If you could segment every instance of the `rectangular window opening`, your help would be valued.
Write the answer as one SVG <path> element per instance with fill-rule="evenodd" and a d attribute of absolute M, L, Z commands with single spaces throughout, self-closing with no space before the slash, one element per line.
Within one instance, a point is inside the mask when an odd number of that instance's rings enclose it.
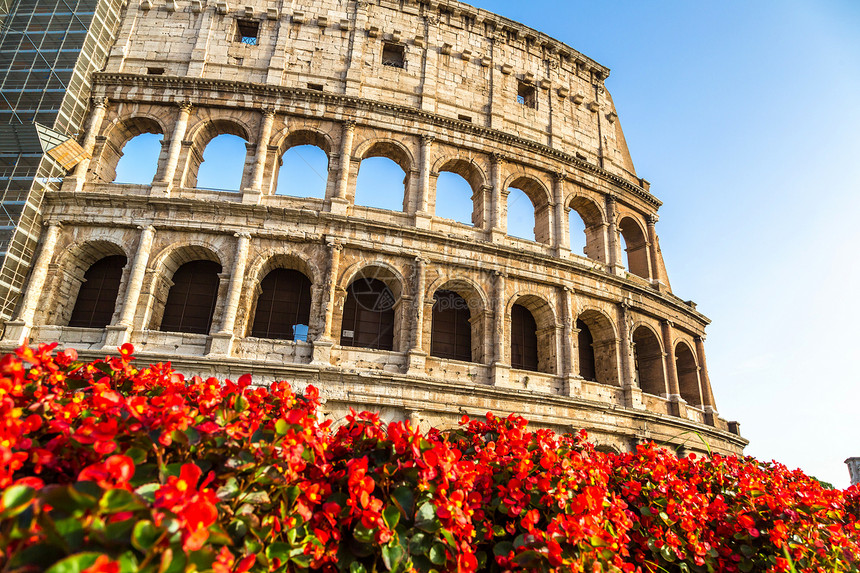
<path fill-rule="evenodd" d="M 147 70 L 147 75 L 163 75 L 165 71 L 165 69 L 161 67 L 148 67 Z"/>
<path fill-rule="evenodd" d="M 536 90 L 534 86 L 519 80 L 518 84 L 517 103 L 532 109 L 536 108 Z"/>
<path fill-rule="evenodd" d="M 316 91 L 323 91 L 323 84 L 309 83 L 307 85 L 308 89 Z"/>
<path fill-rule="evenodd" d="M 458 117 L 459 120 L 471 123 L 472 121 L 472 117 L 467 115 L 459 114 Z"/>
<path fill-rule="evenodd" d="M 382 61 L 383 65 L 402 69 L 405 68 L 405 46 L 386 42 L 383 44 Z"/>
<path fill-rule="evenodd" d="M 259 22 L 248 20 L 237 20 L 237 26 L 236 41 L 251 46 L 255 46 L 258 44 L 259 28 Z"/>

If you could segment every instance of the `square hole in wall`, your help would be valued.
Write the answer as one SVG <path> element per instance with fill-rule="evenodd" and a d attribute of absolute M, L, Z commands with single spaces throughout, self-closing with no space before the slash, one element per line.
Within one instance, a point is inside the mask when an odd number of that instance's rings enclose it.
<path fill-rule="evenodd" d="M 385 42 L 383 45 L 382 58 L 382 65 L 398 68 L 405 68 L 405 46 L 398 44 Z"/>
<path fill-rule="evenodd" d="M 259 30 L 259 22 L 248 20 L 240 20 L 237 21 L 236 41 L 251 46 L 255 46 L 258 44 Z"/>
<path fill-rule="evenodd" d="M 163 75 L 165 71 L 166 70 L 162 67 L 147 67 L 147 75 Z"/>
<path fill-rule="evenodd" d="M 472 121 L 472 117 L 467 115 L 461 114 L 459 114 L 458 117 L 459 120 L 471 123 Z"/>
<path fill-rule="evenodd" d="M 312 83 L 308 83 L 307 85 L 308 89 L 316 91 L 323 91 L 323 86 L 322 84 Z"/>
<path fill-rule="evenodd" d="M 532 109 L 536 108 L 536 88 L 532 85 L 519 80 L 518 84 L 517 103 Z"/>

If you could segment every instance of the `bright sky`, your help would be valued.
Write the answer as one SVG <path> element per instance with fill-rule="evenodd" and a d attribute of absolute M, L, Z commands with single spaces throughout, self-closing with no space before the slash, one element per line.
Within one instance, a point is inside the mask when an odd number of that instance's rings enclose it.
<path fill-rule="evenodd" d="M 551 35 L 613 70 L 606 84 L 615 101 L 638 174 L 652 182 L 651 191 L 664 202 L 657 229 L 675 295 L 694 300 L 712 320 L 705 349 L 720 416 L 741 422 L 741 433 L 752 442 L 745 452 L 763 460 L 777 460 L 841 487 L 849 485 L 845 458 L 860 455 L 860 378 L 854 329 L 860 325 L 860 308 L 852 296 L 860 293 L 860 268 L 856 252 L 860 234 L 860 5 L 852 0 L 722 0 L 718 2 L 615 0 L 474 0 L 471 4 L 497 12 Z M 395 197 L 403 174 L 381 159 L 364 161 L 360 180 L 393 180 L 390 190 L 370 195 L 357 191 L 360 204 L 385 206 L 385 196 Z M 326 163 L 312 148 L 298 148 L 286 157 L 282 174 L 301 166 L 309 176 L 305 187 L 316 187 L 311 196 L 322 196 Z M 244 143 L 225 141 L 222 155 L 207 149 L 198 186 L 225 188 L 233 185 L 212 167 L 227 157 L 244 157 Z M 454 178 L 440 186 L 448 193 L 449 217 L 468 222 L 470 209 Z M 509 221 L 513 234 L 528 237 L 533 221 Z M 282 177 L 278 190 L 285 191 L 292 182 Z M 119 181 L 136 178 L 120 169 Z"/>

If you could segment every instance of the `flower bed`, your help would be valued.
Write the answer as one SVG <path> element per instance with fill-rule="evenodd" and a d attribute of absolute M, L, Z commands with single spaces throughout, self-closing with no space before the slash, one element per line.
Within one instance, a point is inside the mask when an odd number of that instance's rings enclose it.
<path fill-rule="evenodd" d="M 54 354 L 54 345 L 20 349 L 0 361 L 0 566 L 3 571 L 49 570 L 53 573 L 140 571 L 349 571 L 647 571 L 860 571 L 860 487 L 831 491 L 800 472 L 746 458 L 716 456 L 679 458 L 652 444 L 621 455 L 596 452 L 582 434 L 560 436 L 545 430 L 530 431 L 521 417 L 465 419 L 457 431 L 421 433 L 407 423 L 383 424 L 374 413 L 354 413 L 336 430 L 317 420 L 318 391 L 311 387 L 298 396 L 283 381 L 266 388 L 252 386 L 248 375 L 236 382 L 184 377 L 163 363 L 137 370 L 131 345 L 122 346 L 119 356 L 82 364 L 72 349 Z"/>

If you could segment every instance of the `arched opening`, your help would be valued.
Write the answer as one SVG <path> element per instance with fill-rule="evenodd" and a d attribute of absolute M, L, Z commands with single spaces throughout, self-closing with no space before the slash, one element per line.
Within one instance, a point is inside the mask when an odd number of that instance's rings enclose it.
<path fill-rule="evenodd" d="M 131 184 L 150 185 L 155 176 L 158 168 L 158 162 L 162 149 L 163 134 L 157 133 L 145 133 L 133 137 L 125 143 L 122 149 L 121 156 L 117 165 L 114 182 L 122 184 Z"/>
<path fill-rule="evenodd" d="M 597 381 L 595 352 L 593 346 L 594 340 L 589 328 L 582 320 L 577 320 L 576 327 L 579 331 L 577 336 L 579 365 L 579 375 L 586 380 Z"/>
<path fill-rule="evenodd" d="M 595 310 L 586 310 L 578 318 L 576 324 L 579 333 L 577 338 L 580 376 L 586 379 L 609 385 L 619 386 L 617 342 L 614 328 L 611 321 L 603 314 Z"/>
<path fill-rule="evenodd" d="M 107 134 L 101 149 L 101 156 L 92 164 L 96 180 L 106 182 L 115 182 L 123 184 L 151 184 L 157 172 L 159 159 L 162 149 L 163 130 L 158 122 L 148 117 L 132 117 L 121 121 L 112 127 Z"/>
<path fill-rule="evenodd" d="M 297 197 L 324 199 L 328 180 L 329 164 L 328 155 L 324 149 L 314 144 L 308 143 L 294 145 L 288 148 L 285 153 L 281 156 L 276 185 L 276 194 Z"/>
<path fill-rule="evenodd" d="M 663 352 L 658 339 L 652 330 L 644 326 L 640 326 L 633 331 L 634 357 L 636 374 L 641 390 L 646 393 L 654 395 L 663 396 L 667 395 L 664 367 Z"/>
<path fill-rule="evenodd" d="M 512 187 L 508 189 L 507 208 L 507 235 L 525 239 L 535 241 L 536 237 L 534 208 L 527 194 L 520 189 Z"/>
<path fill-rule="evenodd" d="M 195 260 L 181 265 L 173 274 L 171 287 L 165 304 L 160 326 L 160 331 L 200 334 L 208 334 L 212 323 L 220 282 L 221 264 L 207 260 Z"/>
<path fill-rule="evenodd" d="M 511 366 L 517 369 L 539 371 L 537 324 L 533 315 L 526 307 L 519 304 L 514 304 L 511 309 Z"/>
<path fill-rule="evenodd" d="M 703 402 L 701 392 L 699 381 L 698 367 L 693 353 L 690 347 L 684 342 L 679 342 L 676 348 L 676 368 L 681 396 L 689 405 L 696 406 L 701 406 Z"/>
<path fill-rule="evenodd" d="M 376 278 L 362 277 L 352 282 L 347 289 L 342 321 L 341 344 L 347 346 L 384 350 L 394 350 L 395 305 L 397 298 L 383 281 Z"/>
<path fill-rule="evenodd" d="M 204 149 L 196 180 L 196 187 L 202 189 L 237 191 L 241 189 L 247 153 L 247 141 L 242 137 L 231 134 L 221 134 L 212 138 Z"/>
<path fill-rule="evenodd" d="M 468 225 L 473 225 L 473 216 L 474 208 L 472 200 L 473 191 L 468 181 L 462 175 L 449 171 L 441 171 L 438 176 L 436 186 L 436 205 L 435 209 L 437 217 L 453 220 Z"/>
<path fill-rule="evenodd" d="M 644 232 L 638 223 L 632 217 L 625 217 L 620 221 L 619 228 L 627 258 L 628 268 L 629 272 L 638 276 L 648 279 L 650 276 L 648 260 L 647 243 Z"/>
<path fill-rule="evenodd" d="M 571 252 L 578 255 L 582 254 L 595 261 L 605 262 L 604 243 L 604 220 L 602 212 L 593 201 L 582 196 L 575 196 L 570 201 L 569 205 L 570 210 L 569 217 L 569 236 Z"/>
<path fill-rule="evenodd" d="M 91 328 L 103 328 L 110 324 L 115 308 L 123 271 L 127 261 L 125 255 L 113 255 L 102 258 L 91 265 L 84 275 L 84 280 L 78 292 L 68 325 L 72 327 Z"/>
<path fill-rule="evenodd" d="M 569 215 L 569 231 L 570 249 L 572 253 L 579 255 L 586 255 L 586 251 L 587 239 L 585 222 L 577 212 L 572 210 Z"/>
<path fill-rule="evenodd" d="M 269 272 L 260 283 L 260 293 L 257 300 L 251 336 L 262 338 L 307 341 L 310 317 L 311 297 L 311 282 L 306 276 L 297 270 L 278 268 Z"/>
<path fill-rule="evenodd" d="M 373 157 L 362 160 L 360 165 L 356 185 L 355 205 L 397 211 L 405 210 L 406 173 L 396 162 L 385 157 Z"/>
<path fill-rule="evenodd" d="M 472 361 L 472 336 L 471 313 L 467 301 L 454 291 L 446 290 L 437 290 L 434 295 L 434 303 L 432 311 L 431 344 L 431 355 L 442 358 L 464 361 Z"/>

